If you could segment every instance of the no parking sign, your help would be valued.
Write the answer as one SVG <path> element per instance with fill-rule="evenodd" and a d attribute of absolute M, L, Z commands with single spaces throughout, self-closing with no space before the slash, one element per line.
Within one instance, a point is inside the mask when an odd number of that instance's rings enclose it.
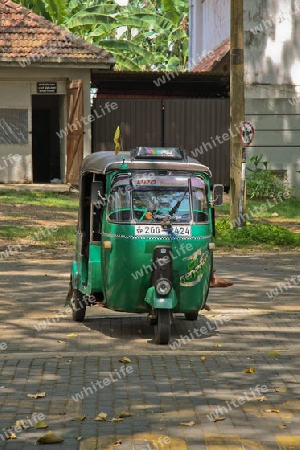
<path fill-rule="evenodd" d="M 249 146 L 253 141 L 255 132 L 254 127 L 251 122 L 242 122 L 240 130 L 240 136 L 243 146 Z"/>

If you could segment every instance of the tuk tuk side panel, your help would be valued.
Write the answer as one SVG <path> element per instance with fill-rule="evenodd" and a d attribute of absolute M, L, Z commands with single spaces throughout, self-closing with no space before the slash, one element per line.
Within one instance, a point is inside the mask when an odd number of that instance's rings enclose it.
<path fill-rule="evenodd" d="M 76 238 L 76 245 L 75 260 L 72 265 L 72 280 L 73 288 L 81 290 L 83 293 L 83 287 L 86 286 L 88 277 L 87 265 L 87 261 L 86 257 L 82 253 L 82 248 L 81 250 L 82 242 L 82 233 L 77 231 Z"/>
<path fill-rule="evenodd" d="M 193 239 L 179 239 L 171 242 L 169 238 L 159 238 L 150 239 L 144 236 L 134 236 L 134 226 L 113 224 L 107 223 L 104 230 L 103 239 L 111 241 L 112 249 L 102 248 L 103 290 L 107 305 L 111 309 L 130 312 L 145 312 L 149 308 L 144 301 L 147 291 L 150 286 L 151 276 L 154 267 L 152 259 L 154 248 L 158 245 L 172 245 L 173 273 L 173 285 L 178 301 L 175 311 L 182 312 L 195 311 L 203 308 L 206 300 L 212 263 L 212 252 L 209 248 L 209 243 L 212 239 L 209 225 L 197 226 L 197 233 L 204 234 Z"/>
<path fill-rule="evenodd" d="M 87 294 L 98 292 L 102 292 L 102 281 L 101 258 L 101 246 L 100 242 L 98 243 L 90 243 L 89 251 L 88 272 L 88 277 Z"/>
<path fill-rule="evenodd" d="M 209 249 L 209 243 L 212 239 L 206 239 L 201 241 L 200 246 L 193 241 L 189 243 L 193 248 L 188 256 L 183 257 L 180 263 L 180 270 L 178 271 L 174 270 L 174 285 L 175 289 L 178 294 L 179 300 L 177 307 L 175 308 L 175 312 L 187 312 L 200 310 L 204 308 L 208 293 L 213 261 L 213 257 L 212 250 Z M 176 270 L 176 264 L 174 268 Z"/>

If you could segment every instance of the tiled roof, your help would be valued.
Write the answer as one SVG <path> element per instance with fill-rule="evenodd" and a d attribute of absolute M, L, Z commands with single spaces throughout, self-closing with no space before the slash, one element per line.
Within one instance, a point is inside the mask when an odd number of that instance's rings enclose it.
<path fill-rule="evenodd" d="M 77 64 L 90 63 L 93 65 L 101 63 L 113 63 L 114 61 L 111 54 L 100 48 L 90 44 L 61 27 L 56 25 L 42 17 L 35 14 L 29 10 L 9 0 L 0 0 L 0 62 L 25 61 L 29 61 L 29 63 L 70 63 Z"/>
<path fill-rule="evenodd" d="M 229 38 L 228 38 L 210 52 L 200 61 L 195 66 L 192 71 L 194 72 L 223 71 L 229 72 L 230 40 Z"/>

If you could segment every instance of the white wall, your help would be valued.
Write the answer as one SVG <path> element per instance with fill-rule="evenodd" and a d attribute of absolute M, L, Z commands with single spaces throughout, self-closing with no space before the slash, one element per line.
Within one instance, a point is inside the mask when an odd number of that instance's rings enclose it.
<path fill-rule="evenodd" d="M 28 144 L 0 144 L 0 183 L 17 183 L 32 182 L 32 112 L 31 107 L 32 95 L 37 93 L 36 82 L 49 81 L 57 81 L 57 94 L 61 95 L 64 100 L 61 104 L 60 113 L 60 119 L 62 128 L 66 127 L 67 116 L 66 85 L 67 81 L 79 79 L 83 80 L 84 86 L 84 116 L 90 115 L 90 69 L 56 68 L 37 68 L 33 66 L 9 68 L 1 68 L 0 73 L 0 108 L 15 108 L 28 110 Z M 87 123 L 84 127 L 84 157 L 91 153 L 91 124 Z M 64 137 L 61 141 L 61 178 L 65 182 L 66 152 L 66 140 Z M 12 164 L 8 158 L 10 155 L 20 155 L 17 160 L 13 160 Z"/>
<path fill-rule="evenodd" d="M 210 51 L 230 36 L 230 0 L 190 0 L 190 30 L 189 71 Z"/>
<path fill-rule="evenodd" d="M 263 154 L 271 169 L 278 170 L 286 170 L 290 185 L 296 188 L 296 194 L 300 196 L 300 174 L 296 172 L 300 169 L 300 60 L 300 2 L 292 0 L 280 0 L 276 2 L 272 0 L 253 0 L 244 3 L 245 62 L 244 80 L 245 84 L 245 119 L 250 121 L 254 124 L 256 131 L 254 141 L 248 151 L 248 156 Z"/>

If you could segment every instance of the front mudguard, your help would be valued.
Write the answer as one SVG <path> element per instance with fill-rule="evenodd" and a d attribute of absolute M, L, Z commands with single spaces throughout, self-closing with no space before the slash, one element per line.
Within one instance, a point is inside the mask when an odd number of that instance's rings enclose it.
<path fill-rule="evenodd" d="M 165 297 L 159 296 L 157 294 L 154 285 L 147 290 L 147 292 L 144 301 L 154 309 L 169 309 L 171 310 L 175 308 L 178 302 L 178 300 L 174 289 L 171 289 L 170 293 L 166 296 Z"/>

